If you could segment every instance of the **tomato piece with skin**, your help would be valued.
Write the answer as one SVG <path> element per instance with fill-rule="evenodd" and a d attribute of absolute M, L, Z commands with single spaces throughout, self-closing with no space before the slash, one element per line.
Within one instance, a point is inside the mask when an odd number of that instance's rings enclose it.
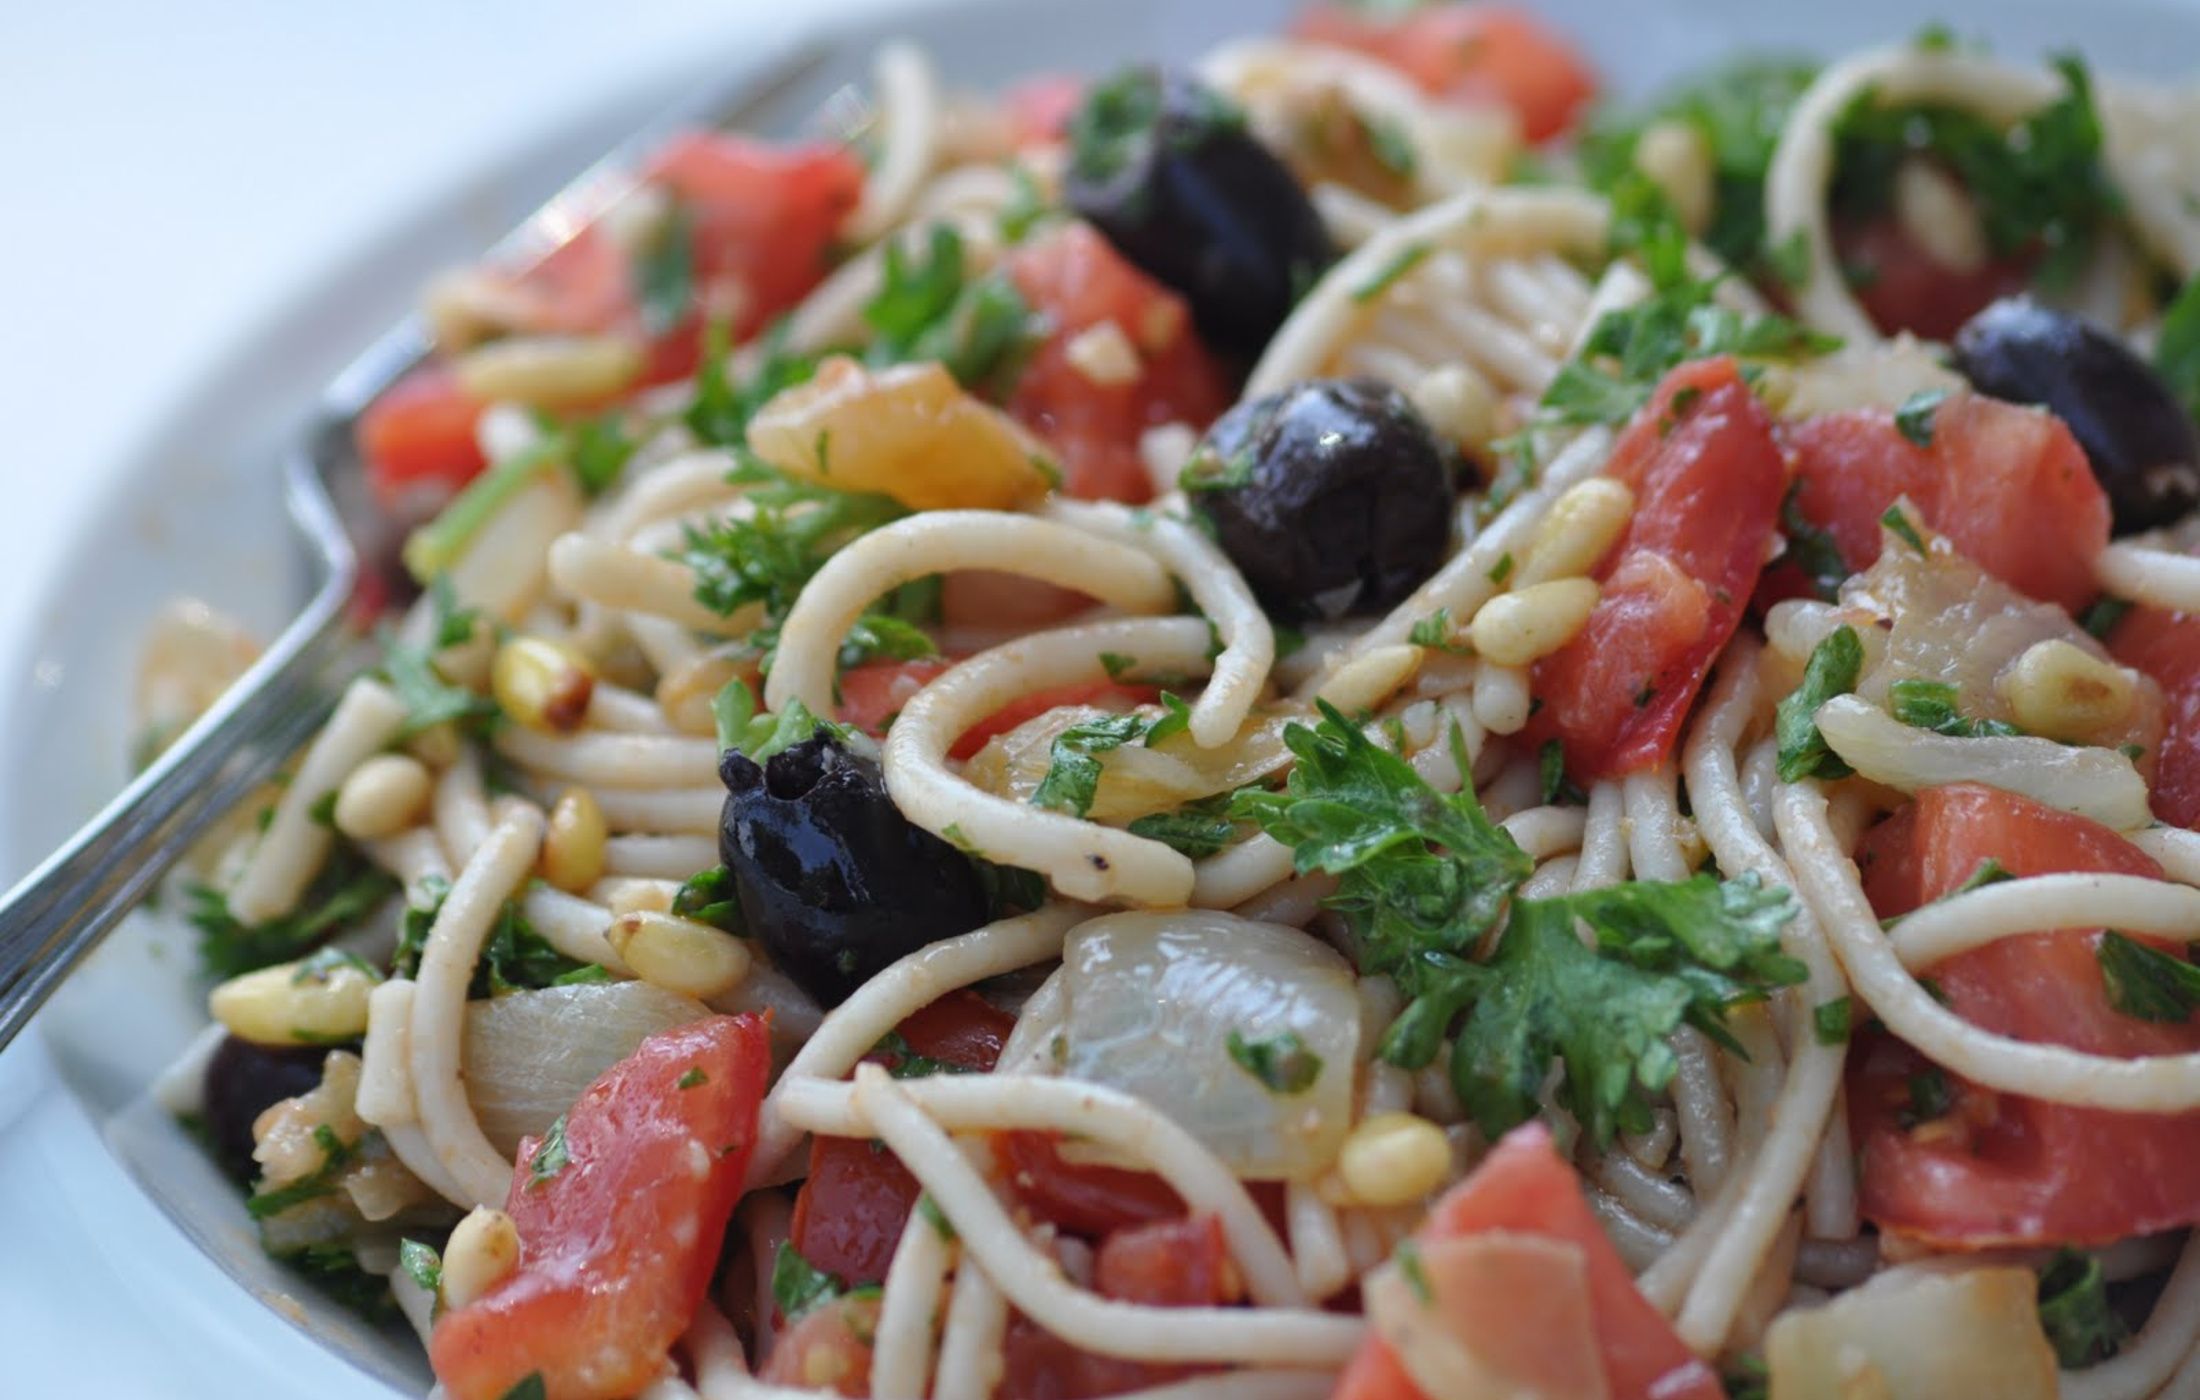
<path fill-rule="evenodd" d="M 728 316 L 736 342 L 752 336 L 773 317 L 795 305 L 829 271 L 831 246 L 841 223 L 861 199 L 866 174 L 860 161 L 843 146 L 821 143 L 783 145 L 722 132 L 691 132 L 673 138 L 645 167 L 645 177 L 668 190 L 689 211 L 698 301 L 707 314 Z"/>
<path fill-rule="evenodd" d="M 1688 363 L 1671 372 L 1616 444 L 1606 472 L 1635 491 L 1636 507 L 1628 527 L 1596 574 L 1603 593 L 1580 634 L 1534 667 L 1532 693 L 1544 703 L 1529 727 L 1532 742 L 1560 739 L 1574 778 L 1586 783 L 1652 767 L 1668 757 L 1709 668 L 1734 631 L 1764 565 L 1788 477 L 1770 418 L 1728 358 Z"/>
<path fill-rule="evenodd" d="M 2187 829 L 2200 825 L 2200 618 L 2157 608 L 2135 605 L 2108 635 L 2107 644 L 2115 659 L 2153 678 L 2162 689 L 2166 705 L 2166 729 L 2154 753 L 2155 771 L 2149 799 L 2156 818 Z"/>
<path fill-rule="evenodd" d="M 1546 1126 L 1534 1122 L 1509 1133 L 1468 1177 L 1440 1198 L 1415 1234 L 1423 1244 L 1490 1231 L 1539 1235 L 1566 1242 L 1582 1251 L 1600 1362 L 1613 1400 L 1716 1400 L 1725 1393 L 1714 1371 L 1683 1344 L 1668 1321 L 1635 1287 L 1632 1275 L 1589 1210 L 1574 1170 L 1557 1154 Z M 1385 1342 L 1370 1334 L 1340 1380 L 1333 1400 L 1419 1400 L 1422 1394 Z"/>
<path fill-rule="evenodd" d="M 358 449 L 365 462 L 369 484 L 386 509 L 418 490 L 442 496 L 453 494 L 486 467 L 486 458 L 476 440 L 476 426 L 487 405 L 466 393 L 451 370 L 431 363 L 403 375 L 361 412 L 355 431 Z"/>
<path fill-rule="evenodd" d="M 437 1377 L 452 1400 L 499 1400 L 531 1374 L 541 1375 L 547 1400 L 606 1400 L 634 1393 L 659 1374 L 709 1284 L 755 1139 L 759 1107 L 771 1068 L 767 1017 L 712 1017 L 659 1032 L 595 1080 L 563 1119 L 566 1164 L 538 1179 L 532 1167 L 541 1142 L 523 1138 L 506 1207 L 522 1242 L 517 1270 L 475 1302 L 443 1314 L 430 1338 L 430 1354 Z"/>
<path fill-rule="evenodd" d="M 872 662 L 850 668 L 839 676 L 841 702 L 834 712 L 836 720 L 877 736 L 884 734 L 887 721 L 900 712 L 910 698 L 953 663 L 939 658 L 902 662 Z M 1089 705 L 1120 712 L 1159 701 L 1160 689 L 1151 686 L 1100 681 L 1041 689 L 1012 702 L 962 734 L 949 752 L 952 759 L 967 760 L 992 739 L 1049 710 L 1072 705 Z"/>
<path fill-rule="evenodd" d="M 1984 1090 L 1946 1075 L 1954 1105 L 1938 1127 L 1920 1134 L 1906 1120 L 1913 1076 L 1930 1069 L 1922 1057 L 1888 1036 L 1867 1040 L 1852 1057 L 1848 1103 L 1860 1146 L 1863 1212 L 1887 1231 L 1959 1249 L 1999 1245 L 2098 1244 L 2200 1222 L 2200 1114 L 2127 1114 L 2055 1104 Z M 1894 917 L 1957 889 L 1989 858 L 2019 877 L 2076 871 L 2160 877 L 2158 864 L 2106 826 L 1995 788 L 1960 783 L 1927 791 L 1867 835 L 1859 854 L 1867 894 L 1882 917 Z M 1941 962 L 1926 970 L 1954 1013 L 1986 1030 L 2027 1042 L 2057 1044 L 2106 1057 L 2200 1052 L 2200 1025 L 2149 1022 L 2117 1013 L 2107 999 L 2095 951 L 2100 929 L 2069 929 L 2005 938 Z"/>
<path fill-rule="evenodd" d="M 1154 1174 L 1094 1164 L 1069 1162 L 1060 1154 L 1058 1133 L 1034 1130 L 1017 1130 L 993 1134 L 996 1161 L 1008 1190 L 1031 1215 L 1080 1236 L 1099 1240 L 1120 1229 L 1181 1218 L 1187 1208 L 1175 1191 Z"/>
<path fill-rule="evenodd" d="M 1048 320 L 1048 334 L 1025 365 L 1004 408 L 1058 452 L 1067 495 L 1141 503 L 1151 498 L 1153 487 L 1138 446 L 1148 428 L 1176 422 L 1201 432 L 1231 403 L 1231 388 L 1219 366 L 1197 339 L 1184 301 L 1125 260 L 1097 231 L 1079 221 L 1039 234 L 1009 255 L 1008 273 L 1031 306 Z M 1075 364 L 1068 348 L 1080 335 L 1112 320 L 1138 355 L 1139 373 L 1125 382 L 1097 383 Z"/>
<path fill-rule="evenodd" d="M 1502 105 L 1518 116 L 1524 136 L 1537 143 L 1568 131 L 1596 90 L 1595 75 L 1575 49 L 1526 10 L 1487 4 L 1441 4 L 1413 8 L 1397 19 L 1385 18 L 1340 5 L 1319 5 L 1302 14 L 1292 28 L 1294 37 L 1369 54 L 1405 75 L 1425 92 L 1469 108 Z"/>
<path fill-rule="evenodd" d="M 1073 74 L 1048 73 L 1024 79 L 1011 86 L 1002 96 L 1001 105 L 1008 119 L 1013 143 L 1018 149 L 1053 144 L 1064 139 L 1070 118 L 1084 98 L 1085 80 Z"/>
<path fill-rule="evenodd" d="M 1947 341 L 1973 315 L 2001 297 L 2024 291 L 2035 260 L 2016 256 L 1992 259 L 1975 269 L 1958 271 L 1934 259 L 1891 215 L 1868 219 L 1836 218 L 1832 229 L 1837 262 L 1849 280 L 1853 295 L 1883 334 L 1892 335 L 1905 330 L 1928 339 Z"/>
<path fill-rule="evenodd" d="M 1861 409 L 1825 414 L 1788 426 L 1783 437 L 1796 458 L 1798 481 L 1794 505 L 1803 518 L 1829 532 L 1849 570 L 1861 570 L 1877 559 L 1882 539 L 1881 518 L 1898 497 L 1907 497 L 1926 523 L 1987 572 L 2031 596 L 2077 612 L 2097 593 L 2092 561 L 2109 540 L 2110 506 L 2074 436 L 2052 415 L 1973 394 L 1958 394 L 1944 401 L 1932 414 L 1930 443 L 1921 447 L 1896 428 L 1892 409 Z"/>
<path fill-rule="evenodd" d="M 795 1202 L 789 1241 L 811 1265 L 851 1286 L 882 1282 L 922 1187 L 890 1150 L 868 1139 L 818 1136 L 812 1142 L 808 1174 Z M 904 1020 L 896 1029 L 912 1053 L 971 1072 L 992 1070 L 1015 1020 L 967 989 L 950 992 Z M 897 1056 L 875 1054 L 864 1057 L 892 1066 Z"/>

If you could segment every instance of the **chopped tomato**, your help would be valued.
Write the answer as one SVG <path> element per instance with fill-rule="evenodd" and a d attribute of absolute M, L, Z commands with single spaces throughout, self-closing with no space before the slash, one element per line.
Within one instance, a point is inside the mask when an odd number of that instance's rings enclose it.
<path fill-rule="evenodd" d="M 588 1087 L 563 1120 L 563 1165 L 541 1139 L 523 1138 L 505 1209 L 518 1228 L 522 1258 L 516 1271 L 480 1299 L 442 1315 L 429 1347 L 436 1375 L 453 1400 L 500 1400 L 531 1374 L 540 1374 L 548 1400 L 606 1400 L 634 1393 L 663 1371 L 671 1345 L 686 1328 L 709 1283 L 755 1138 L 759 1105 L 771 1070 L 766 1017 L 712 1017 L 655 1034 Z"/>
<path fill-rule="evenodd" d="M 1088 224 L 1072 223 L 1033 239 L 1010 254 L 1009 273 L 1031 306 L 1049 319 L 1049 332 L 1026 365 L 1005 407 L 1013 417 L 1042 436 L 1060 455 L 1068 495 L 1142 503 L 1154 493 L 1138 444 L 1146 429 L 1174 422 L 1200 432 L 1230 403 L 1231 389 L 1218 365 L 1197 340 L 1184 301 L 1126 261 Z M 1081 334 L 1112 321 L 1138 355 L 1139 373 L 1125 383 L 1097 383 L 1073 362 L 1068 348 Z"/>
<path fill-rule="evenodd" d="M 612 330 L 633 313 L 635 302 L 632 267 L 624 249 L 596 225 L 583 226 L 568 239 L 511 280 L 511 303 L 518 313 L 516 329 L 533 334 L 586 334 Z"/>
<path fill-rule="evenodd" d="M 419 488 L 440 497 L 453 494 L 483 469 L 487 461 L 476 439 L 476 425 L 486 405 L 466 394 L 449 368 L 430 364 L 411 371 L 391 385 L 359 415 L 355 437 L 372 489 L 386 509 Z"/>
<path fill-rule="evenodd" d="M 1958 271 L 1940 263 L 1904 231 L 1898 219 L 1886 216 L 1868 220 L 1836 219 L 1833 230 L 1837 259 L 1857 300 L 1882 332 L 1891 335 L 1905 329 L 1925 338 L 1946 341 L 1974 314 L 2000 297 L 2022 291 L 2028 283 L 2032 260 L 2015 257 L 1995 259 L 1972 271 Z"/>
<path fill-rule="evenodd" d="M 1103 1241 L 1095 1267 L 1097 1290 L 1108 1297 L 1155 1306 L 1214 1306 L 1236 1302 L 1245 1290 L 1217 1216 L 1203 1214 L 1117 1229 Z"/>
<path fill-rule="evenodd" d="M 1785 434 L 1800 473 L 1795 505 L 1803 518 L 1828 531 L 1851 571 L 1868 567 L 1879 555 L 1882 516 L 1898 497 L 1907 496 L 1928 524 L 1979 566 L 2022 592 L 2076 612 L 2095 595 L 2093 560 L 2108 541 L 2109 505 L 2080 447 L 2065 425 L 2049 414 L 1963 393 L 1949 398 L 1932 414 L 1930 445 L 1918 446 L 1896 427 L 1891 409 L 1858 409 L 1823 415 L 1791 426 Z"/>
<path fill-rule="evenodd" d="M 952 663 L 938 658 L 903 662 L 869 662 L 846 670 L 839 678 L 841 702 L 834 712 L 837 720 L 878 736 L 914 695 Z M 1009 704 L 959 737 L 949 755 L 961 761 L 974 755 L 988 740 L 1050 710 L 1069 705 L 1089 705 L 1120 711 L 1158 702 L 1160 691 L 1153 686 L 1097 681 L 1039 690 Z"/>
<path fill-rule="evenodd" d="M 870 1395 L 870 1373 L 882 1299 L 875 1294 L 836 1297 L 804 1313 L 777 1339 L 758 1377 L 766 1384 L 826 1391 L 850 1398 Z"/>
<path fill-rule="evenodd" d="M 2166 730 L 2154 754 L 2155 770 L 2149 798 L 2155 815 L 2161 820 L 2185 828 L 2200 826 L 2200 618 L 2141 605 L 2124 616 L 2107 638 L 2110 651 L 2117 660 L 2148 675 L 2160 685 L 2166 704 Z"/>
<path fill-rule="evenodd" d="M 1020 1130 L 994 1134 L 995 1158 L 1008 1190 L 1033 1216 L 1090 1239 L 1103 1239 L 1119 1229 L 1179 1219 L 1185 1215 L 1185 1204 L 1162 1179 L 1149 1173 L 1068 1161 L 1060 1154 L 1058 1133 Z"/>
<path fill-rule="evenodd" d="M 1509 1133 L 1472 1174 L 1438 1201 L 1415 1236 L 1424 1246 L 1486 1232 L 1511 1232 L 1561 1241 L 1581 1251 L 1598 1356 L 1612 1400 L 1711 1400 L 1724 1394 L 1715 1373 L 1683 1344 L 1666 1319 L 1638 1291 L 1627 1268 L 1589 1210 L 1573 1169 L 1556 1153 L 1546 1126 L 1535 1122 Z M 1385 1342 L 1371 1334 L 1333 1392 L 1335 1400 L 1414 1400 L 1422 1394 Z M 1541 1311 L 1519 1308 L 1517 1300 L 1492 1298 L 1488 1308 L 1501 1317 L 1532 1318 Z"/>
<path fill-rule="evenodd" d="M 1441 4 L 1412 9 L 1395 19 L 1340 5 L 1319 5 L 1303 14 L 1292 28 L 1296 37 L 1364 52 L 1400 71 L 1426 92 L 1466 106 L 1502 105 L 1514 111 L 1528 140 L 1541 142 L 1568 130 L 1596 90 L 1595 76 L 1575 49 L 1525 10 L 1500 5 Z"/>
<path fill-rule="evenodd" d="M 1530 728 L 1535 740 L 1560 739 L 1574 777 L 1587 782 L 1652 767 L 1667 758 L 1712 662 L 1731 636 L 1764 566 L 1787 476 L 1769 417 L 1728 358 L 1689 363 L 1673 371 L 1616 444 L 1606 473 L 1632 487 L 1637 505 L 1626 531 L 1597 574 L 1603 593 L 1585 626 L 1568 645 L 1536 664 L 1532 691 L 1543 704 Z"/>
<path fill-rule="evenodd" d="M 1959 1249 L 2008 1244 L 2098 1244 L 2200 1222 L 2200 1114 L 2137 1115 L 2065 1106 L 1984 1090 L 1947 1077 L 1953 1106 L 1927 1129 L 1915 1121 L 1913 1080 L 1934 1070 L 1908 1047 L 1881 1035 L 1867 1040 L 1852 1058 L 1848 1104 L 1860 1144 L 1862 1209 L 1884 1230 Z M 1866 836 L 1858 858 L 1874 910 L 1888 918 L 1958 889 L 1989 858 L 2018 876 L 2097 871 L 2159 878 L 2157 863 L 2105 826 L 1998 789 L 1961 783 L 1929 790 Z M 2121 1057 L 2200 1051 L 2200 1025 L 2147 1022 L 2118 1013 L 2108 1003 L 2095 953 L 2101 930 L 2064 930 L 2006 938 L 1945 960 L 1927 971 L 1950 1008 L 1972 1024 L 2008 1037 Z"/>
<path fill-rule="evenodd" d="M 1003 94 L 1001 101 L 1010 124 L 1013 143 L 1019 148 L 1050 144 L 1064 139 L 1070 118 L 1083 99 L 1084 81 L 1073 74 L 1043 74 L 1017 82 Z"/>
<path fill-rule="evenodd" d="M 891 1152 L 867 1139 L 820 1136 L 813 1140 L 807 1178 L 796 1200 L 789 1238 L 796 1249 L 812 1265 L 850 1285 L 881 1283 L 922 1187 Z M 1014 1020 L 973 992 L 958 989 L 903 1020 L 896 1030 L 912 1053 L 972 1072 L 992 1070 Z"/>
<path fill-rule="evenodd" d="M 674 138 L 649 162 L 645 175 L 680 200 L 691 216 L 698 301 L 707 313 L 730 317 L 735 340 L 745 339 L 802 298 L 829 270 L 831 246 L 841 223 L 862 197 L 866 172 L 855 156 L 842 146 L 818 143 L 787 146 L 720 132 L 692 132 Z"/>
<path fill-rule="evenodd" d="M 1174 1307 L 1222 1306 L 1241 1300 L 1244 1290 L 1217 1219 L 1209 1214 L 1127 1227 L 1109 1235 L 1094 1258 L 1092 1286 L 1104 1297 L 1151 1306 Z M 1165 1384 L 1197 1375 L 1203 1367 L 1152 1363 L 1090 1354 L 1049 1333 L 1022 1314 L 1015 1315 L 1005 1338 L 1002 1400 L 1087 1400 Z"/>

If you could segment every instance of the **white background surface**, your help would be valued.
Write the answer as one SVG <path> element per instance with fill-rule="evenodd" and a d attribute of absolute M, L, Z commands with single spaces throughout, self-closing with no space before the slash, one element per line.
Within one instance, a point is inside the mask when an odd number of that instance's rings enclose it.
<path fill-rule="evenodd" d="M 595 123 L 599 148 L 703 73 L 703 61 L 795 20 L 858 7 L 849 0 L 626 0 L 379 0 L 371 5 L 292 0 L 108 0 L 91 3 L 0 3 L 0 502 L 0 663 L 9 689 L 36 660 L 24 651 L 30 610 L 111 465 L 165 414 L 207 364 L 249 339 L 282 306 L 410 212 L 466 195 L 466 178 L 508 163 L 552 126 Z M 258 1326 L 244 1339 L 232 1284 L 173 1233 L 95 1146 L 93 1128 L 48 1075 L 29 1036 L 0 1059 L 0 1398 L 377 1394 L 289 1328 Z"/>

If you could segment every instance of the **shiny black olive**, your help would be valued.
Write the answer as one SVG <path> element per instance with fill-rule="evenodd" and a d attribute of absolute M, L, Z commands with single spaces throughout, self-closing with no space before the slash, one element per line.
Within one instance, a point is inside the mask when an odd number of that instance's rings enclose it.
<path fill-rule="evenodd" d="M 1094 88 L 1071 122 L 1072 159 L 1063 190 L 1068 207 L 1091 223 L 1130 261 L 1186 298 L 1202 338 L 1213 347 L 1249 355 L 1259 352 L 1288 315 L 1298 297 L 1334 259 L 1334 249 L 1318 214 L 1288 168 L 1248 131 L 1244 116 L 1226 98 L 1182 75 L 1136 67 Z"/>
<path fill-rule="evenodd" d="M 1188 463 L 1182 479 L 1190 501 L 1271 615 L 1284 622 L 1323 620 L 1388 607 L 1406 598 L 1447 557 L 1453 500 L 1450 461 L 1430 429 L 1400 392 L 1370 380 L 1316 380 L 1237 405 L 1214 424 Z"/>
<path fill-rule="evenodd" d="M 320 1084 L 327 1050 L 313 1047 L 273 1048 L 226 1036 L 207 1063 L 202 1082 L 202 1117 L 220 1167 L 239 1182 L 249 1182 L 258 1173 L 253 1158 L 253 1123 L 266 1108 L 282 1100 L 308 1093 Z"/>
<path fill-rule="evenodd" d="M 1958 331 L 1953 343 L 1956 368 L 1981 392 L 2008 401 L 2042 406 L 2066 423 L 2086 453 L 2094 474 L 2110 499 L 2116 535 L 2167 525 L 2200 504 L 2200 434 L 2178 399 L 2154 371 L 2115 336 L 2075 316 L 2039 305 L 2026 296 L 2001 299 L 1976 314 Z"/>
<path fill-rule="evenodd" d="M 879 767 L 822 732 L 759 763 L 732 750 L 720 762 L 727 793 L 719 833 L 720 858 L 733 877 L 744 921 L 780 969 L 827 1008 L 836 1005 L 891 963 L 935 941 L 971 931 L 990 917 L 985 887 L 973 862 L 954 847 L 905 820 L 889 797 Z"/>

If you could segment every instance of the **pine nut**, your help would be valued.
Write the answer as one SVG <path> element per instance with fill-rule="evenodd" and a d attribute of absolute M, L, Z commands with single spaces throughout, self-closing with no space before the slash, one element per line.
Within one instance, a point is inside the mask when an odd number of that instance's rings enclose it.
<path fill-rule="evenodd" d="M 1427 372 L 1415 383 L 1408 395 L 1415 408 L 1439 436 L 1468 451 L 1482 453 L 1497 434 L 1499 403 L 1497 392 L 1483 375 L 1466 364 L 1447 364 Z"/>
<path fill-rule="evenodd" d="M 519 635 L 499 646 L 491 667 L 491 693 L 501 709 L 514 720 L 530 728 L 560 732 L 576 730 L 586 718 L 595 680 L 594 670 L 580 655 L 560 644 L 541 637 Z"/>
<path fill-rule="evenodd" d="M 536 407 L 556 407 L 603 398 L 626 388 L 641 373 L 643 358 L 639 345 L 628 339 L 611 336 L 532 335 L 492 341 L 462 353 L 452 363 L 461 386 L 475 399 L 524 403 Z"/>
<path fill-rule="evenodd" d="M 355 840 L 375 840 L 397 834 L 413 824 L 427 803 L 433 781 L 422 762 L 406 754 L 379 754 L 361 763 L 341 785 L 334 804 L 333 819 L 338 831 Z"/>
<path fill-rule="evenodd" d="M 1712 151 L 1702 132 L 1691 121 L 1668 119 L 1653 123 L 1639 136 L 1634 155 L 1635 168 L 1659 187 L 1683 225 L 1692 233 L 1700 233 L 1710 225 L 1715 203 L 1715 174 Z"/>
<path fill-rule="evenodd" d="M 1561 648 L 1583 628 L 1600 596 L 1597 584 L 1582 578 L 1567 578 L 1542 583 L 1491 598 L 1474 616 L 1470 634 L 1477 654 L 1502 666 L 1524 666 Z"/>
<path fill-rule="evenodd" d="M 1991 253 L 1977 207 L 1965 188 L 1936 164 L 1918 157 L 1902 161 L 1896 172 L 1891 193 L 1894 212 L 1903 232 L 1947 272 L 1958 274 L 1975 273 L 1986 265 Z"/>
<path fill-rule="evenodd" d="M 1421 1200 L 1442 1186 L 1450 1174 L 1454 1158 L 1442 1128 L 1409 1112 L 1386 1112 L 1366 1118 L 1349 1133 L 1340 1151 L 1337 1173 L 1354 1200 L 1370 1206 L 1398 1206 Z"/>
<path fill-rule="evenodd" d="M 712 926 L 668 914 L 638 911 L 620 915 L 607 930 L 608 940 L 640 980 L 703 1001 L 732 989 L 746 975 L 752 959 L 748 948 L 737 939 Z"/>
<path fill-rule="evenodd" d="M 558 889 L 577 894 L 586 890 L 603 876 L 608 829 L 601 807 L 587 788 L 578 786 L 566 789 L 550 812 L 540 860 L 543 879 Z"/>
<path fill-rule="evenodd" d="M 1517 568 L 1511 583 L 1516 591 L 1555 579 L 1582 576 L 1590 573 L 1616 543 L 1632 518 L 1635 503 L 1633 491 L 1624 483 L 1608 477 L 1595 477 L 1571 487 L 1555 501 L 1530 538 L 1525 561 Z"/>
<path fill-rule="evenodd" d="M 457 762 L 462 750 L 462 741 L 455 725 L 447 721 L 421 730 L 404 743 L 407 753 L 431 769 L 446 768 Z"/>
<path fill-rule="evenodd" d="M 241 1039 L 268 1046 L 318 1045 L 353 1039 L 365 1034 L 368 1016 L 368 999 L 381 978 L 355 955 L 337 949 L 325 949 L 302 960 L 259 969 L 221 983 L 209 995 L 209 1011 L 226 1029 Z"/>
<path fill-rule="evenodd" d="M 441 1270 L 442 1301 L 447 1309 L 462 1308 L 482 1297 L 517 1269 L 522 1246 L 514 1222 L 504 1211 L 487 1206 L 475 1208 L 454 1227 L 443 1251 Z"/>
<path fill-rule="evenodd" d="M 2021 729 L 2062 742 L 2088 742 L 2128 720 L 2136 697 L 2136 681 L 2133 672 L 2100 658 L 2063 639 L 2049 639 L 2033 644 L 2002 672 L 1995 687 Z"/>

